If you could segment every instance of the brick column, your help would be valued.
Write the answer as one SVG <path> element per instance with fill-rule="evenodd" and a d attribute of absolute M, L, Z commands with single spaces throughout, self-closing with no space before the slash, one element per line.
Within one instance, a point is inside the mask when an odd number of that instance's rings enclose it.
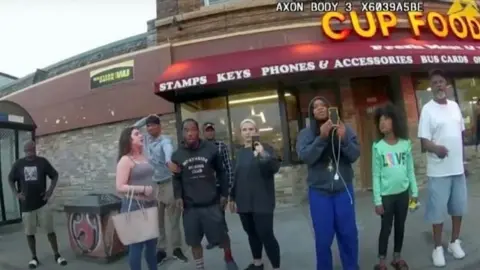
<path fill-rule="evenodd" d="M 358 111 L 356 107 L 353 95 L 353 92 L 351 88 L 349 78 L 344 80 L 340 81 L 339 85 L 340 91 L 340 97 L 342 104 L 342 121 L 352 127 L 358 137 L 360 132 L 358 124 L 359 120 Z M 360 180 L 361 182 L 360 170 L 361 164 L 360 160 L 362 156 L 360 158 L 353 166 L 355 178 L 356 184 L 355 182 L 356 189 L 361 187 Z M 363 157 L 364 158 L 372 158 L 370 157 Z"/>
<path fill-rule="evenodd" d="M 400 78 L 401 89 L 404 102 L 407 121 L 409 132 L 409 136 L 413 144 L 413 148 L 412 150 L 417 180 L 418 183 L 421 184 L 426 180 L 426 159 L 423 153 L 421 153 L 421 146 L 420 141 L 417 137 L 419 115 L 421 108 L 417 108 L 417 101 L 414 86 L 410 75 L 401 75 Z"/>

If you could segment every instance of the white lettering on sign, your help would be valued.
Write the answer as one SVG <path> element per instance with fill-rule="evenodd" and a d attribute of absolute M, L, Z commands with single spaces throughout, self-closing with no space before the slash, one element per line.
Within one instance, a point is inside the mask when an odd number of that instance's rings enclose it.
<path fill-rule="evenodd" d="M 236 80 L 250 78 L 251 76 L 251 70 L 249 69 L 245 69 L 243 70 L 230 71 L 228 72 L 222 73 L 218 73 L 217 76 L 217 82 L 222 82 Z"/>
<path fill-rule="evenodd" d="M 262 76 L 268 76 L 272 75 L 285 74 L 298 72 L 313 71 L 316 69 L 315 64 L 314 62 L 302 62 L 298 63 L 288 64 L 282 65 L 278 65 L 263 67 L 261 68 L 261 72 Z"/>
<path fill-rule="evenodd" d="M 480 56 L 475 56 L 473 59 L 475 64 L 480 64 Z"/>
<path fill-rule="evenodd" d="M 446 64 L 452 63 L 456 63 L 466 64 L 470 63 L 468 57 L 460 55 L 439 55 L 441 56 L 435 55 L 421 55 L 420 57 L 422 65 L 423 64 L 429 64 L 448 63 Z"/>
<path fill-rule="evenodd" d="M 328 68 L 329 61 L 327 60 L 321 60 L 318 62 L 318 66 L 320 70 L 321 69 L 323 70 Z"/>
<path fill-rule="evenodd" d="M 207 84 L 207 77 L 205 76 L 200 76 L 198 77 L 193 77 L 179 80 L 164 82 L 165 83 L 160 83 L 159 87 L 159 91 L 163 92 L 164 91 L 170 90 L 174 90 L 188 87 L 204 85 Z"/>
<path fill-rule="evenodd" d="M 339 59 L 335 61 L 334 69 L 335 68 L 362 67 L 367 66 L 388 65 L 405 64 L 413 64 L 413 60 L 412 56 L 379 56 L 377 57 L 365 57 L 349 58 Z"/>
<path fill-rule="evenodd" d="M 370 45 L 370 48 L 374 50 L 374 51 L 385 50 L 449 50 L 456 51 L 469 50 L 471 51 L 480 50 L 480 46 L 470 45 L 442 45 L 436 44 L 422 45 L 409 44 L 405 45 Z"/>
<path fill-rule="evenodd" d="M 376 51 L 381 50 L 404 50 L 421 49 L 421 50 L 426 49 L 422 46 L 418 45 L 409 44 L 407 45 L 386 45 L 388 46 L 380 45 L 370 45 L 371 48 Z"/>

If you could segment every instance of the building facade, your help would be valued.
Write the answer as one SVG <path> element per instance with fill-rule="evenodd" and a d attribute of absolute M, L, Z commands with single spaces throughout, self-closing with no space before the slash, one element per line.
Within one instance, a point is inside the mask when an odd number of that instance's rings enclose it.
<path fill-rule="evenodd" d="M 340 108 L 341 118 L 356 130 L 361 144 L 362 155 L 355 165 L 356 188 L 360 190 L 370 188 L 370 149 L 375 136 L 372 112 L 375 108 L 387 102 L 393 102 L 403 114 L 405 125 L 415 146 L 414 152 L 418 181 L 425 180 L 425 163 L 416 134 L 420 109 L 430 98 L 426 71 L 435 67 L 444 69 L 450 73 L 451 97 L 461 105 L 467 127 L 465 141 L 468 146 L 473 142 L 477 112 L 476 101 L 480 95 L 479 77 L 476 77 L 474 59 L 479 49 L 471 37 L 460 41 L 451 35 L 441 40 L 423 28 L 421 37 L 413 38 L 407 15 L 398 14 L 396 28 L 387 40 L 377 33 L 367 40 L 353 34 L 343 41 L 333 41 L 324 35 L 321 12 L 277 12 L 275 0 L 157 0 L 157 19 L 148 22 L 148 32 L 45 68 L 0 88 L 0 99 L 16 102 L 29 112 L 37 125 L 36 135 L 40 154 L 48 157 L 60 173 L 60 181 L 54 197 L 59 208 L 66 202 L 82 194 L 114 191 L 117 140 L 121 130 L 143 116 L 153 113 L 162 113 L 162 126 L 165 133 L 177 138 L 181 119 L 194 118 L 201 122 L 210 121 L 216 123 L 218 138 L 230 145 L 232 156 L 240 142 L 238 124 L 245 117 L 253 118 L 260 124 L 261 138 L 274 147 L 284 163 L 276 178 L 277 198 L 280 203 L 297 204 L 306 200 L 305 167 L 295 154 L 296 135 L 307 123 L 308 104 L 313 96 L 323 95 Z M 424 4 L 426 11 L 448 14 L 451 3 L 427 0 Z M 351 26 L 350 20 L 328 24 L 335 32 Z M 361 15 L 360 24 L 364 28 L 369 20 Z M 2 171 L 2 186 L 8 185 Z M 470 64 L 460 62 L 466 58 Z"/>
<path fill-rule="evenodd" d="M 422 106 L 431 99 L 427 71 L 433 68 L 444 69 L 450 74 L 450 98 L 460 103 L 466 124 L 465 143 L 470 146 L 476 136 L 475 129 L 479 88 L 475 68 L 479 62 L 477 42 L 480 38 L 467 24 L 480 25 L 477 19 L 470 16 L 475 7 L 465 7 L 470 21 L 453 21 L 454 30 L 460 29 L 457 23 L 466 24 L 462 37 L 458 32 L 439 27 L 437 23 L 449 25 L 447 14 L 458 13 L 458 7 L 449 2 L 424 1 L 425 12 L 414 15 L 403 13 L 382 15 L 395 20 L 394 31 L 386 34 L 378 21 L 380 14 L 349 14 L 343 19 L 326 21 L 324 14 L 309 11 L 307 6 L 303 12 L 278 12 L 277 1 L 226 1 L 174 0 L 158 2 L 157 43 L 171 46 L 172 64 L 156 80 L 156 92 L 159 96 L 175 103 L 177 119 L 194 118 L 201 122 L 216 122 L 218 137 L 229 144 L 233 153 L 239 143 L 239 122 L 245 118 L 253 118 L 259 123 L 261 139 L 275 147 L 284 164 L 276 177 L 277 197 L 279 202 L 295 204 L 307 200 L 305 182 L 306 168 L 296 156 L 295 147 L 297 133 L 307 125 L 308 102 L 316 95 L 326 96 L 333 105 L 340 108 L 341 118 L 356 130 L 361 146 L 361 157 L 355 165 L 356 188 L 362 190 L 371 189 L 371 146 L 376 137 L 373 115 L 374 109 L 390 101 L 402 112 L 405 125 L 414 144 L 415 166 L 419 183 L 425 181 L 425 161 L 416 135 L 419 114 Z M 423 21 L 425 25 L 412 32 L 412 21 Z M 426 19 L 428 13 L 435 13 L 432 23 Z M 346 38 L 341 36 L 340 31 L 350 29 Z M 342 15 L 345 8 L 345 2 L 338 7 Z M 353 3 L 354 9 L 361 4 Z"/>
<path fill-rule="evenodd" d="M 63 209 L 63 204 L 79 196 L 89 193 L 114 192 L 118 137 L 122 129 L 130 125 L 141 117 L 151 113 L 162 114 L 164 132 L 175 134 L 175 119 L 172 104 L 154 96 L 152 92 L 153 82 L 158 73 L 170 64 L 170 56 L 168 47 L 146 47 L 146 34 L 122 41 L 67 60 L 44 69 L 41 76 L 36 73 L 0 88 L 0 100 L 12 101 L 20 105 L 28 111 L 38 126 L 35 132 L 38 151 L 40 155 L 47 157 L 59 172 L 60 176 L 53 202 L 59 210 Z M 15 161 L 14 156 L 2 151 L 1 156 L 2 169 L 0 179 L 6 197 L 12 196 L 8 183 L 9 166 Z M 14 137 L 12 132 L 0 129 L 0 145 L 12 145 Z M 20 145 L 26 141 L 21 139 Z"/>

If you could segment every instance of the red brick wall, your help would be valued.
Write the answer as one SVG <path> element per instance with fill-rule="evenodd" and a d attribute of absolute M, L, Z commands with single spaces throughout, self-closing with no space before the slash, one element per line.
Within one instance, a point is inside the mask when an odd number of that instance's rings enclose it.
<path fill-rule="evenodd" d="M 411 75 L 402 75 L 400 78 L 401 89 L 404 102 L 406 115 L 410 138 L 413 144 L 413 148 L 412 150 L 417 180 L 420 184 L 425 181 L 426 165 L 426 160 L 424 155 L 422 154 L 420 141 L 417 137 L 419 115 L 421 108 L 417 108 L 417 103 L 415 91 Z"/>

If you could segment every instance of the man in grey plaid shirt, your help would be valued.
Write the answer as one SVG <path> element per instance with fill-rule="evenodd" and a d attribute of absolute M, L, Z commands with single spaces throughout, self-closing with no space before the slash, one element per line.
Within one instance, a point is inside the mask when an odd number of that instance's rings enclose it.
<path fill-rule="evenodd" d="M 223 160 L 223 165 L 226 171 L 228 177 L 229 183 L 229 188 L 231 189 L 233 182 L 233 170 L 227 145 L 223 142 L 215 139 L 215 126 L 212 122 L 207 122 L 203 124 L 203 131 L 204 139 L 215 143 L 217 146 Z M 218 245 L 218 243 L 209 243 L 206 248 L 211 249 Z M 218 189 L 219 187 L 218 183 L 217 185 Z M 225 223 L 226 225 L 226 220 Z"/>

